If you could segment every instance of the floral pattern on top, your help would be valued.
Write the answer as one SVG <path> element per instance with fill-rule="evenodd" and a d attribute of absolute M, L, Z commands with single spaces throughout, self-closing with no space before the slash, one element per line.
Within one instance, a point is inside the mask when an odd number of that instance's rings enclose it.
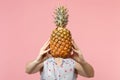
<path fill-rule="evenodd" d="M 74 67 L 75 65 L 75 61 L 74 60 L 70 58 L 64 59 L 62 59 L 62 64 L 59 66 L 57 65 L 53 57 L 47 59 L 43 62 L 44 64 L 43 71 L 42 71 L 40 75 L 41 75 L 41 79 L 39 80 L 76 80 L 76 75 L 74 71 L 75 71 Z"/>

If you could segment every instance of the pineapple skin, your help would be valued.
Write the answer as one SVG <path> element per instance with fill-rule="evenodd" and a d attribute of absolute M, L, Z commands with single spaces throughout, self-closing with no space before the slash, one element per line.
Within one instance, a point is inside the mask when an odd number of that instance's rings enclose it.
<path fill-rule="evenodd" d="M 50 40 L 50 52 L 53 57 L 60 57 L 65 58 L 69 57 L 69 56 L 71 53 L 72 49 L 72 45 L 71 40 L 72 42 L 72 37 L 70 32 L 66 27 L 66 26 L 68 22 L 68 15 L 69 17 L 67 8 L 63 7 L 65 6 L 61 6 L 56 9 L 55 10 L 54 15 L 55 13 L 54 19 L 55 19 L 54 23 L 55 23 L 57 28 L 54 29 L 51 35 Z"/>
<path fill-rule="evenodd" d="M 67 28 L 63 27 L 57 27 L 57 28 L 53 30 L 50 38 L 50 52 L 53 57 L 59 57 L 66 58 L 71 54 L 72 48 L 72 43 L 71 42 L 72 38 L 71 33 Z"/>

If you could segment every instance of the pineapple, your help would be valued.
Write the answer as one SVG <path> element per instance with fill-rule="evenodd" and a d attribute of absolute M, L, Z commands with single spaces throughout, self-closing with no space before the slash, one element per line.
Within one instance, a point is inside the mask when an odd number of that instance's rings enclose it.
<path fill-rule="evenodd" d="M 57 27 L 58 28 L 55 28 L 52 32 L 51 36 L 50 37 L 50 52 L 53 57 L 60 57 L 64 58 L 68 57 L 71 52 L 72 48 L 72 43 L 71 42 L 72 38 L 71 33 L 66 27 L 66 26 L 68 22 L 68 15 L 67 11 L 68 13 L 67 9 L 62 6 L 61 6 L 57 8 L 54 13 L 55 13 L 54 19 L 55 17 L 55 23 Z"/>

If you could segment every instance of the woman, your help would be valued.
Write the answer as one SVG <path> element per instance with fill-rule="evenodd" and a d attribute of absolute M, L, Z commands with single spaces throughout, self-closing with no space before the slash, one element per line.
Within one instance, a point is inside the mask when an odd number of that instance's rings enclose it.
<path fill-rule="evenodd" d="M 66 58 L 65 59 L 63 58 L 59 58 L 61 57 L 56 58 L 52 57 L 49 52 L 50 51 L 49 46 L 50 41 L 49 40 L 47 41 L 46 42 L 41 49 L 39 54 L 36 59 L 31 61 L 26 64 L 26 73 L 31 74 L 38 72 L 40 72 L 41 78 L 40 80 L 49 80 L 47 79 L 52 80 L 76 80 L 78 74 L 82 76 L 90 78 L 94 76 L 94 71 L 91 65 L 86 62 L 83 57 L 81 51 L 80 53 L 80 49 L 77 46 L 74 41 L 72 41 L 72 45 L 73 45 L 72 51 L 73 53 Z"/>

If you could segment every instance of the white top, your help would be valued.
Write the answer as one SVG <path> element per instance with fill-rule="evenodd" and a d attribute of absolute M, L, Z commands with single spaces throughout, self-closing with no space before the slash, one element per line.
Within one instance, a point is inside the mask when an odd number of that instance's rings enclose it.
<path fill-rule="evenodd" d="M 64 59 L 62 59 L 62 64 L 59 66 L 57 65 L 53 57 L 49 58 L 44 61 L 44 65 L 43 70 L 40 75 L 41 75 L 41 79 L 39 80 L 76 80 L 76 73 L 73 71 L 75 71 L 74 67 L 75 65 L 75 61 L 74 60 L 70 58 Z"/>

